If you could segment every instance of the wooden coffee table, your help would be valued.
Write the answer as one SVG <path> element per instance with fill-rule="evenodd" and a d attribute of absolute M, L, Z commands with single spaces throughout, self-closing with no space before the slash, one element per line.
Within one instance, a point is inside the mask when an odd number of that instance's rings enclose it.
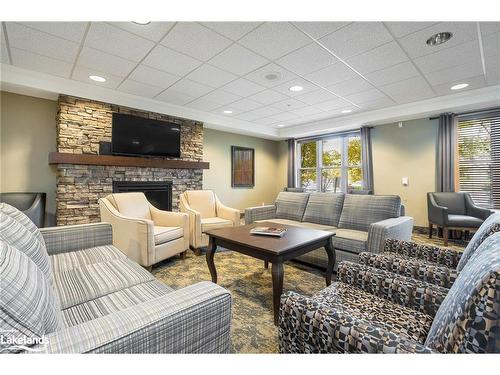
<path fill-rule="evenodd" d="M 264 261 L 267 269 L 268 262 L 272 263 L 273 303 L 275 326 L 278 322 L 280 299 L 283 288 L 283 263 L 316 249 L 325 247 L 328 257 L 328 266 L 326 270 L 326 286 L 330 285 L 335 259 L 335 254 L 331 239 L 335 234 L 330 232 L 273 223 L 261 222 L 248 225 L 216 229 L 206 232 L 209 236 L 209 243 L 206 258 L 213 282 L 217 284 L 217 273 L 214 261 L 214 257 L 217 247 L 220 246 Z M 282 237 L 255 235 L 250 234 L 250 229 L 256 226 L 277 226 L 287 228 L 287 233 Z"/>

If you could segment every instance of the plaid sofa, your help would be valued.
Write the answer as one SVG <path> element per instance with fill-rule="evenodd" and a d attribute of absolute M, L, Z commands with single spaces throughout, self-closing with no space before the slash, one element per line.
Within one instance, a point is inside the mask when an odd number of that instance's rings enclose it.
<path fill-rule="evenodd" d="M 500 233 L 496 233 L 486 239 L 472 255 L 450 289 L 364 265 L 347 262 L 341 263 L 338 270 L 338 281 L 312 297 L 306 297 L 293 292 L 285 293 L 281 299 L 279 326 L 279 345 L 281 353 L 500 353 L 500 337 L 498 329 L 500 320 Z"/>
<path fill-rule="evenodd" d="M 246 224 L 263 221 L 304 227 L 335 232 L 333 239 L 333 244 L 335 248 L 337 265 L 344 260 L 358 262 L 358 254 L 362 252 L 379 253 L 383 248 L 386 239 L 391 238 L 410 241 L 413 227 L 413 218 L 401 215 L 404 211 L 399 196 L 356 195 L 339 193 L 308 193 L 280 192 L 274 205 L 253 207 L 245 209 L 245 220 Z M 326 252 L 322 247 L 298 258 L 307 263 L 326 268 L 328 261 Z"/>
<path fill-rule="evenodd" d="M 9 205 L 0 204 L 0 277 L 2 291 L 0 299 L 0 352 L 71 353 L 225 353 L 230 351 L 231 296 L 228 291 L 212 283 L 202 282 L 176 291 L 159 282 L 146 270 L 126 257 L 112 245 L 112 227 L 105 223 L 39 229 L 22 213 Z"/>

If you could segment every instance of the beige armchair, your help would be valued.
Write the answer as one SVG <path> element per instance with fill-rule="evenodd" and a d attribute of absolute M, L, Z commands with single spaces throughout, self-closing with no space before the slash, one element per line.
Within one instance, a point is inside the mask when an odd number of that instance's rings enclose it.
<path fill-rule="evenodd" d="M 113 230 L 113 244 L 130 258 L 151 270 L 153 264 L 178 254 L 184 259 L 189 245 L 189 216 L 186 214 L 159 210 L 149 203 L 144 194 L 132 192 L 133 193 L 123 193 L 111 194 L 99 200 L 101 221 L 111 223 Z"/>
<path fill-rule="evenodd" d="M 205 233 L 212 229 L 236 226 L 240 225 L 240 211 L 236 209 L 225 206 L 221 203 L 214 192 L 209 190 L 199 190 L 195 191 L 186 191 L 180 195 L 180 211 L 189 214 L 190 236 L 190 245 L 198 256 L 201 254 L 201 248 L 208 246 L 208 237 Z"/>

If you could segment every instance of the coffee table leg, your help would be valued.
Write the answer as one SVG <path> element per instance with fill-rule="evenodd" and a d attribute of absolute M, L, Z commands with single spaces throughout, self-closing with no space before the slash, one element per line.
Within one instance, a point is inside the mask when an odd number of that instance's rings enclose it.
<path fill-rule="evenodd" d="M 269 267 L 269 262 L 268 261 L 264 261 L 264 266 L 267 270 Z"/>
<path fill-rule="evenodd" d="M 206 253 L 206 259 L 213 283 L 217 283 L 217 273 L 216 268 L 214 262 L 214 257 L 217 246 L 213 238 L 211 236 L 209 239 L 209 244 Z"/>
<path fill-rule="evenodd" d="M 272 272 L 273 294 L 273 301 L 274 323 L 276 325 L 278 325 L 279 312 L 280 306 L 280 299 L 283 289 L 283 262 L 277 263 L 272 263 Z"/>
<path fill-rule="evenodd" d="M 325 244 L 325 249 L 327 253 L 328 259 L 328 263 L 325 277 L 326 279 L 326 284 L 328 287 L 331 283 L 333 269 L 335 264 L 336 256 L 335 250 L 332 244 L 332 242 L 331 238 L 328 238 L 326 246 Z"/>

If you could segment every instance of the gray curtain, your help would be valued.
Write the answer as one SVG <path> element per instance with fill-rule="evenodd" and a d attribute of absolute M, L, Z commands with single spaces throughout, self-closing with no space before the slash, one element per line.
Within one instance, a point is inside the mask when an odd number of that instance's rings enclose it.
<path fill-rule="evenodd" d="M 437 146 L 436 171 L 436 188 L 438 192 L 455 192 L 455 152 L 456 142 L 457 120 L 456 116 L 451 113 L 446 113 L 439 116 L 439 122 Z"/>
<path fill-rule="evenodd" d="M 287 182 L 287 187 L 292 188 L 296 187 L 295 186 L 295 148 L 296 144 L 295 139 L 289 139 L 287 140 L 288 148 L 288 161 Z"/>
<path fill-rule="evenodd" d="M 365 126 L 360 129 L 361 145 L 361 155 L 363 186 L 363 190 L 370 191 L 374 192 L 373 171 L 372 151 L 371 132 L 371 127 Z"/>

